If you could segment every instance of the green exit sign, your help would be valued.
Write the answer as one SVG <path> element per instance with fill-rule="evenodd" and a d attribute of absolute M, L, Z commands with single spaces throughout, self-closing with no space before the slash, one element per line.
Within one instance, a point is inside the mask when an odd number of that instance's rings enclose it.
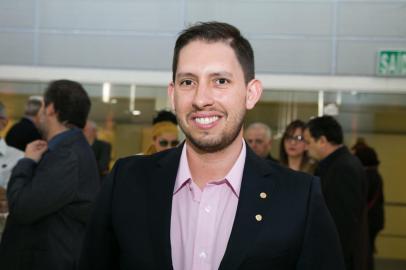
<path fill-rule="evenodd" d="M 385 76 L 406 76 L 406 50 L 403 51 L 399 50 L 388 50 L 386 51 L 380 51 L 378 54 L 378 62 L 377 71 L 378 75 Z"/>

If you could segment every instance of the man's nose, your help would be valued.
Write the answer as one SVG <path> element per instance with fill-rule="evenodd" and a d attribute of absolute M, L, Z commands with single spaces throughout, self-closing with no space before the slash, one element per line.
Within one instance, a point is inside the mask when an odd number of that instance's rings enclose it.
<path fill-rule="evenodd" d="M 211 89 L 207 83 L 199 83 L 198 87 L 197 87 L 193 101 L 193 103 L 196 107 L 201 108 L 203 108 L 211 106 L 214 104 L 214 101 Z"/>

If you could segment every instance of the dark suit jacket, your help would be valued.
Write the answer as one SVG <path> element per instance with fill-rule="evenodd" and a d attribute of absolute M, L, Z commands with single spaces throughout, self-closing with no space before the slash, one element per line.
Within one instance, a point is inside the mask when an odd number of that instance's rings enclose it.
<path fill-rule="evenodd" d="M 91 149 L 80 130 L 76 130 L 73 134 L 63 139 L 52 149 L 45 153 L 38 164 L 29 159 L 23 159 L 16 166 L 12 173 L 7 191 L 7 195 L 9 202 L 9 214 L 0 247 L 0 263 L 1 269 L 10 270 L 72 270 L 76 269 L 81 246 L 92 204 L 99 188 L 99 178 L 95 159 Z"/>
<path fill-rule="evenodd" d="M 266 159 L 276 163 L 280 163 L 278 162 L 280 161 L 271 156 L 271 154 L 267 154 L 269 155 L 266 157 Z"/>
<path fill-rule="evenodd" d="M 21 151 L 25 151 L 26 145 L 35 140 L 41 139 L 41 136 L 38 130 L 30 119 L 22 118 L 19 122 L 13 125 L 8 132 L 5 138 L 7 145 L 14 147 L 21 150 Z"/>
<path fill-rule="evenodd" d="M 236 216 L 226 251 L 220 266 L 221 270 L 242 269 L 250 270 L 263 269 L 306 269 L 313 270 L 322 269 L 331 270 L 344 268 L 338 237 L 332 220 L 322 198 L 318 180 L 308 175 L 294 172 L 258 157 L 247 146 L 247 153 Z M 79 269 L 85 270 L 154 269 L 161 270 L 172 269 L 170 237 L 170 226 L 172 198 L 182 147 L 182 146 L 150 156 L 135 156 L 119 160 L 104 185 L 97 201 L 85 240 Z M 260 213 L 264 218 L 259 223 L 254 217 Z M 259 198 L 262 191 L 268 194 L 266 199 Z"/>
<path fill-rule="evenodd" d="M 347 270 L 356 269 L 365 269 L 368 233 L 367 222 L 367 186 L 364 169 L 358 158 L 351 154 L 346 147 L 341 147 L 320 162 L 315 174 L 321 178 L 322 189 L 326 204 L 336 224 L 343 250 L 344 257 L 347 265 Z"/>
<path fill-rule="evenodd" d="M 91 146 L 95 155 L 99 171 L 100 176 L 104 176 L 108 174 L 109 170 L 109 164 L 111 156 L 111 145 L 107 142 L 96 139 Z"/>

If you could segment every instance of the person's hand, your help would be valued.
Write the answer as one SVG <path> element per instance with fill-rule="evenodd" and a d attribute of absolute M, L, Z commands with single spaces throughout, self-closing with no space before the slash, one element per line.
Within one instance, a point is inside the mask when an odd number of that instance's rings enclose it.
<path fill-rule="evenodd" d="M 48 149 L 47 142 L 43 140 L 37 140 L 28 144 L 25 150 L 25 157 L 34 160 L 35 162 L 39 162 L 44 152 Z"/>

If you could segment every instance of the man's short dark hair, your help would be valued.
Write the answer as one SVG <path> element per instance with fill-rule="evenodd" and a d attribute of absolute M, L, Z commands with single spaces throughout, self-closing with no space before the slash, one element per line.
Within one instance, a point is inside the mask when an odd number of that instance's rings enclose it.
<path fill-rule="evenodd" d="M 86 123 L 89 112 L 90 111 L 91 103 L 90 99 L 87 93 L 81 84 L 77 82 L 68 80 L 58 80 L 50 83 L 44 95 L 44 99 L 45 107 L 52 103 L 57 114 L 58 120 L 59 122 L 64 124 L 67 126 L 74 126 L 83 129 Z"/>
<path fill-rule="evenodd" d="M 334 145 L 339 145 L 343 143 L 343 133 L 341 125 L 334 118 L 330 116 L 324 116 L 318 117 L 312 119 L 307 123 L 306 127 L 309 131 L 312 137 L 317 141 L 321 136 L 325 136 L 328 142 Z"/>
<path fill-rule="evenodd" d="M 229 45 L 233 49 L 240 64 L 243 70 L 246 84 L 255 77 L 254 56 L 253 50 L 248 40 L 242 36 L 239 30 L 230 24 L 218 22 L 200 22 L 182 31 L 176 42 L 174 50 L 172 69 L 173 75 L 173 82 L 175 82 L 177 67 L 179 58 L 180 50 L 191 42 L 198 40 L 205 41 L 209 43 L 218 42 L 223 42 Z"/>

